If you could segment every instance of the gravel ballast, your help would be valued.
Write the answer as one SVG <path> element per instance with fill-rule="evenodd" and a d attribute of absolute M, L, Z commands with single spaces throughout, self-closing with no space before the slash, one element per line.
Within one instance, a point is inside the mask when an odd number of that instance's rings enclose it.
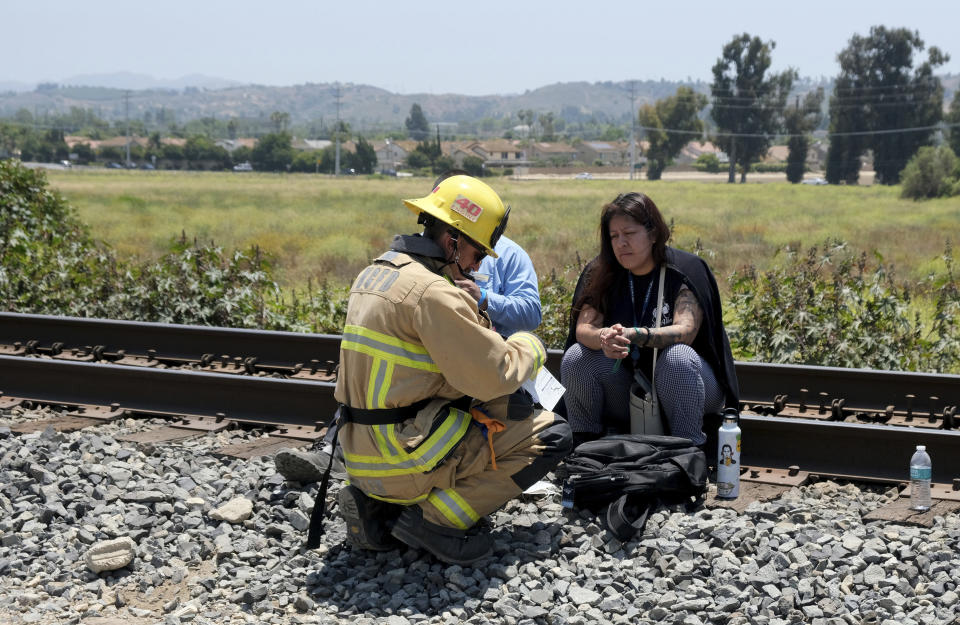
<path fill-rule="evenodd" d="M 47 431 L 21 435 L 10 432 L 12 423 L 57 415 L 55 410 L 13 408 L 0 418 L 0 623 L 131 625 L 162 623 L 342 623 L 346 625 L 436 623 L 568 624 L 657 622 L 696 625 L 708 623 L 898 625 L 949 623 L 960 615 L 960 518 L 955 512 L 935 519 L 931 528 L 862 519 L 864 515 L 897 497 L 897 488 L 859 487 L 826 481 L 794 488 L 773 501 L 752 503 L 742 515 L 724 508 L 662 509 L 652 514 L 643 533 L 624 544 L 614 538 L 594 515 L 561 508 L 559 491 L 516 499 L 493 516 L 495 552 L 471 567 L 447 566 L 421 551 L 362 552 L 347 547 L 336 507 L 337 482 L 331 484 L 323 545 L 309 552 L 303 546 L 317 484 L 286 483 L 268 458 L 244 460 L 212 454 L 217 448 L 264 436 L 260 431 L 230 430 L 172 443 L 139 445 L 116 440 L 118 436 L 163 425 L 160 421 L 123 419 L 70 433 Z"/>

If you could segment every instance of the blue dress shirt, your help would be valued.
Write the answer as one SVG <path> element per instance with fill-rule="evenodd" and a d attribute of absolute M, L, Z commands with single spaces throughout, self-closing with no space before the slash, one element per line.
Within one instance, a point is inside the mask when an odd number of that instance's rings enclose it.
<path fill-rule="evenodd" d="M 478 270 L 473 275 L 479 287 L 487 290 L 487 313 L 496 331 L 505 337 L 517 331 L 532 331 L 540 324 L 542 317 L 537 275 L 528 255 L 517 243 L 502 235 L 494 249 L 500 258 L 485 257 Z"/>

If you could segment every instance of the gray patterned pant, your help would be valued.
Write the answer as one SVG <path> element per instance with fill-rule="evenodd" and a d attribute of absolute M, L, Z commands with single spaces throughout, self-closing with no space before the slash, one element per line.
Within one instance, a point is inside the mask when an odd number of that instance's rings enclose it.
<path fill-rule="evenodd" d="M 613 371 L 615 361 L 606 357 L 601 351 L 591 350 L 576 342 L 564 354 L 561 367 L 561 382 L 566 389 L 564 399 L 572 431 L 601 433 L 608 429 L 629 432 L 629 388 L 632 381 L 632 373 L 629 368 L 622 366 Z M 688 345 L 678 344 L 661 351 L 658 359 L 655 380 L 660 407 L 667 420 L 672 435 L 688 438 L 699 446 L 707 440 L 703 432 L 703 414 L 720 412 L 724 403 L 724 395 L 710 366 Z"/>

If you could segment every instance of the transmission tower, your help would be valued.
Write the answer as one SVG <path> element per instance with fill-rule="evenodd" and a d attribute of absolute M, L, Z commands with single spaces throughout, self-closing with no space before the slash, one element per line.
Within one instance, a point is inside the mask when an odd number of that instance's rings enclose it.
<path fill-rule="evenodd" d="M 132 93 L 128 90 L 123 92 L 123 97 L 125 105 L 126 138 L 125 147 L 126 154 L 125 155 L 125 165 L 128 169 L 131 163 L 130 154 L 130 131 L 129 108 L 130 94 Z"/>
<path fill-rule="evenodd" d="M 630 157 L 630 164 L 629 179 L 634 180 L 636 157 L 636 130 L 637 116 L 635 112 L 635 82 L 631 79 L 630 84 L 631 121 Z"/>
<path fill-rule="evenodd" d="M 340 116 L 341 94 L 340 84 L 337 84 L 335 92 L 336 112 L 336 123 L 334 128 L 335 136 L 335 176 L 340 176 L 340 160 L 341 148 L 340 143 L 341 125 Z"/>

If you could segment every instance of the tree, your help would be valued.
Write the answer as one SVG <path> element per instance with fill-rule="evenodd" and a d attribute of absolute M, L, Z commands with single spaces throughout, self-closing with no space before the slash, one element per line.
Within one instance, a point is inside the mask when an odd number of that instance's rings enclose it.
<path fill-rule="evenodd" d="M 98 158 L 103 161 L 119 161 L 123 159 L 123 156 L 120 148 L 113 146 L 107 146 L 98 148 Z M 172 147 L 178 147 L 177 145 Z"/>
<path fill-rule="evenodd" d="M 413 169 L 418 169 L 429 166 L 431 165 L 431 161 L 428 155 L 421 151 L 416 149 L 408 154 L 406 161 L 407 166 Z"/>
<path fill-rule="evenodd" d="M 294 155 L 291 143 L 292 139 L 290 134 L 282 132 L 280 133 L 270 133 L 263 136 L 258 140 L 251 153 L 251 163 L 257 171 L 287 171 L 288 166 L 292 164 Z"/>
<path fill-rule="evenodd" d="M 877 26 L 871 28 L 868 36 L 853 35 L 846 48 L 837 55 L 841 68 L 830 102 L 830 145 L 827 157 L 826 179 L 831 183 L 856 183 L 859 177 L 860 159 L 866 150 L 872 149 L 877 182 L 884 184 L 895 184 L 908 160 L 921 146 L 933 144 L 935 125 L 942 119 L 943 89 L 939 79 L 933 75 L 933 69 L 948 61 L 949 57 L 933 46 L 929 49 L 926 61 L 913 68 L 914 54 L 924 51 L 924 43 L 917 32 L 903 28 L 893 29 Z"/>
<path fill-rule="evenodd" d="M 816 92 L 811 92 L 806 95 L 801 107 L 798 95 L 794 107 L 788 107 L 784 113 L 784 122 L 786 133 L 791 136 L 788 140 L 788 150 L 786 177 L 792 183 L 799 183 L 803 178 L 807 155 L 809 150 L 810 142 L 809 133 L 819 125 L 823 117 L 822 108 L 824 93 L 822 88 L 818 88 Z"/>
<path fill-rule="evenodd" d="M 230 155 L 232 163 L 237 164 L 250 161 L 252 157 L 252 150 L 246 146 L 240 146 L 233 151 Z"/>
<path fill-rule="evenodd" d="M 419 104 L 415 102 L 411 107 L 409 116 L 405 119 L 405 124 L 410 138 L 417 141 L 422 141 L 426 139 L 429 134 L 429 124 Z"/>
<path fill-rule="evenodd" d="M 171 144 L 165 144 L 162 149 L 162 158 L 167 161 L 177 162 L 174 166 L 179 167 L 181 166 L 179 162 L 183 160 L 184 156 L 182 146 Z M 107 158 L 102 153 L 100 157 L 106 160 L 112 160 Z"/>
<path fill-rule="evenodd" d="M 427 140 L 421 141 L 409 155 L 406 160 L 409 167 L 416 169 L 426 167 L 430 167 L 434 173 L 441 173 L 456 166 L 450 157 L 443 155 L 439 133 L 438 129 L 435 141 Z"/>
<path fill-rule="evenodd" d="M 348 163 L 357 173 L 366 174 L 372 174 L 377 164 L 377 159 L 375 151 L 371 144 L 362 137 L 358 137 L 356 144 L 356 151 L 348 155 Z"/>
<path fill-rule="evenodd" d="M 695 92 L 687 87 L 680 87 L 675 95 L 659 100 L 654 105 L 646 104 L 641 108 L 638 115 L 640 126 L 644 127 L 649 146 L 645 154 L 647 158 L 647 179 L 652 180 L 659 180 L 663 170 L 667 167 L 694 135 L 702 133 L 704 124 L 697 114 L 708 104 L 706 96 Z"/>
<path fill-rule="evenodd" d="M 553 112 L 549 112 L 540 114 L 539 121 L 541 128 L 541 137 L 542 141 L 551 142 L 556 141 L 555 128 L 555 117 Z"/>
<path fill-rule="evenodd" d="M 276 111 L 270 114 L 271 123 L 273 124 L 275 133 L 281 133 L 286 131 L 290 120 L 290 115 L 286 112 Z"/>
<path fill-rule="evenodd" d="M 319 164 L 322 158 L 321 152 L 318 150 L 314 151 L 298 151 L 294 157 L 289 171 L 308 173 L 316 173 L 319 169 Z"/>
<path fill-rule="evenodd" d="M 722 54 L 712 69 L 714 78 L 711 88 L 713 103 L 711 115 L 717 126 L 716 143 L 729 154 L 729 182 L 734 183 L 737 164 L 741 169 L 741 182 L 745 182 L 750 165 L 765 156 L 773 137 L 782 128 L 782 118 L 788 94 L 797 75 L 794 69 L 766 76 L 771 63 L 771 50 L 776 46 L 773 41 L 766 43 L 745 33 L 735 37 L 724 46 Z"/>
<path fill-rule="evenodd" d="M 89 143 L 78 143 L 73 146 L 72 150 L 76 155 L 76 159 L 79 164 L 88 164 L 94 160 L 94 151 Z"/>
<path fill-rule="evenodd" d="M 950 196 L 960 191 L 960 185 L 954 177 L 958 166 L 958 159 L 950 147 L 944 145 L 936 148 L 928 146 L 921 147 L 904 168 L 902 174 L 902 182 L 901 197 L 919 199 Z"/>
<path fill-rule="evenodd" d="M 463 159 L 462 169 L 470 175 L 478 178 L 484 176 L 486 173 L 483 159 L 477 156 L 468 156 Z"/>
<path fill-rule="evenodd" d="M 534 136 L 534 131 L 535 115 L 532 109 L 525 109 L 518 111 L 517 116 L 521 124 L 527 126 L 527 137 L 532 139 Z"/>
<path fill-rule="evenodd" d="M 946 119 L 947 123 L 953 125 L 949 128 L 948 135 L 949 143 L 955 154 L 960 155 L 960 88 L 955 93 L 951 104 L 950 111 L 947 115 Z"/>

